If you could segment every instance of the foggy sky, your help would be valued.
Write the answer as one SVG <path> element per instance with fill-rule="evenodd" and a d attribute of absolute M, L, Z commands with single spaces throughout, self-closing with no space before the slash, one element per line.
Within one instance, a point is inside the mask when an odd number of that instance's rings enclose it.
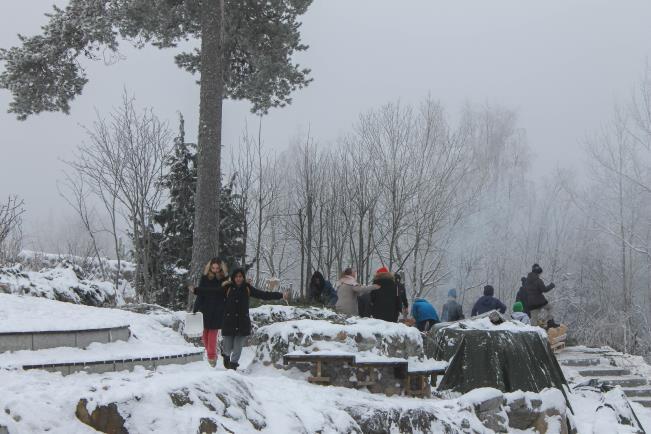
<path fill-rule="evenodd" d="M 544 1 L 498 0 L 397 1 L 384 0 L 316 0 L 302 22 L 303 41 L 311 46 L 308 52 L 296 57 L 299 63 L 312 69 L 313 84 L 294 94 L 292 107 L 274 110 L 264 121 L 264 143 L 282 150 L 299 129 L 309 127 L 319 143 L 326 146 L 351 127 L 360 112 L 397 99 L 415 104 L 429 93 L 454 113 L 466 102 L 500 104 L 517 110 L 535 156 L 535 172 L 542 175 L 557 165 L 576 165 L 582 155 L 582 138 L 608 120 L 615 102 L 627 98 L 644 71 L 651 47 L 651 2 L 644 0 L 550 0 Z M 9 92 L 0 91 L 0 200 L 13 193 L 26 199 L 26 232 L 37 233 L 60 224 L 71 212 L 57 193 L 56 182 L 61 178 L 62 158 L 70 158 L 75 147 L 85 139 L 81 126 L 92 123 L 95 108 L 105 113 L 118 104 L 123 87 L 135 94 L 139 106 L 150 106 L 176 130 L 177 112 L 185 114 L 188 139 L 195 141 L 199 106 L 196 78 L 176 67 L 172 59 L 177 50 L 135 50 L 123 44 L 125 59 L 114 65 L 92 64 L 88 69 L 89 82 L 82 95 L 73 102 L 70 116 L 51 112 L 20 122 L 5 111 L 10 100 Z M 3 0 L 0 6 L 0 47 L 16 45 L 18 32 L 32 36 L 46 20 L 42 14 L 50 9 L 51 0 Z M 224 108 L 224 146 L 235 145 L 247 118 L 250 126 L 257 124 L 246 102 L 226 102 Z"/>

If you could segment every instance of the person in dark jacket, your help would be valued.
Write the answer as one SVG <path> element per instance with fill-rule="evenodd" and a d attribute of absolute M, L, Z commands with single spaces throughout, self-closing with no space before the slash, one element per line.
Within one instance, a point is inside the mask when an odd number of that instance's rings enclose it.
<path fill-rule="evenodd" d="M 372 305 L 371 309 L 373 318 L 380 319 L 390 322 L 397 322 L 399 310 L 399 300 L 396 282 L 393 274 L 384 266 L 377 270 L 372 283 L 379 285 L 380 289 L 371 292 L 371 297 Z"/>
<path fill-rule="evenodd" d="M 525 307 L 530 313 L 532 325 L 557 326 L 552 317 L 552 307 L 549 303 L 544 294 L 555 288 L 555 284 L 551 283 L 546 286 L 540 276 L 544 271 L 537 263 L 532 266 L 532 270 L 528 275 L 524 284 L 526 301 Z"/>
<path fill-rule="evenodd" d="M 409 311 L 409 306 L 406 289 L 405 285 L 402 281 L 402 277 L 400 273 L 396 273 L 395 277 L 399 300 L 398 301 L 398 308 L 399 312 L 398 313 L 402 312 L 405 318 Z"/>
<path fill-rule="evenodd" d="M 334 306 L 337 301 L 337 294 L 331 282 L 326 280 L 321 272 L 315 271 L 310 279 L 309 292 L 309 300 L 314 303 L 318 303 L 327 306 Z"/>
<path fill-rule="evenodd" d="M 242 350 L 246 337 L 251 334 L 251 322 L 249 314 L 249 303 L 250 297 L 266 300 L 272 300 L 287 299 L 287 295 L 279 292 L 271 292 L 261 291 L 255 288 L 246 281 L 245 271 L 242 269 L 237 269 L 231 274 L 231 279 L 222 284 L 225 300 L 224 316 L 222 333 L 223 337 L 224 359 L 225 368 L 234 370 L 238 368 Z"/>
<path fill-rule="evenodd" d="M 529 313 L 526 307 L 526 291 L 525 287 L 526 277 L 521 277 L 521 284 L 519 289 L 516 295 L 516 302 L 518 302 L 522 303 L 523 307 L 523 312 L 527 313 L 527 316 Z"/>
<path fill-rule="evenodd" d="M 224 307 L 224 293 L 222 289 L 222 283 L 226 278 L 226 269 L 222 261 L 217 258 L 213 258 L 206 265 L 198 287 L 190 287 L 190 290 L 197 295 L 193 309 L 194 314 L 199 311 L 203 314 L 203 327 L 204 329 L 202 339 L 209 364 L 213 367 L 216 366 L 217 354 L 217 342 L 219 334 L 219 330 L 222 326 Z"/>
<path fill-rule="evenodd" d="M 484 288 L 483 296 L 478 299 L 473 308 L 471 315 L 476 316 L 493 310 L 497 310 L 503 314 L 506 312 L 506 306 L 498 299 L 494 295 L 494 288 L 490 285 L 486 285 Z"/>
<path fill-rule="evenodd" d="M 425 332 L 429 331 L 431 327 L 440 322 L 438 314 L 432 304 L 426 300 L 421 298 L 414 299 L 412 306 L 411 313 L 416 322 L 416 326 L 420 332 Z"/>
<path fill-rule="evenodd" d="M 444 322 L 451 322 L 460 320 L 465 318 L 462 306 L 457 301 L 457 290 L 453 288 L 448 291 L 448 300 L 443 307 L 442 312 L 441 320 Z"/>

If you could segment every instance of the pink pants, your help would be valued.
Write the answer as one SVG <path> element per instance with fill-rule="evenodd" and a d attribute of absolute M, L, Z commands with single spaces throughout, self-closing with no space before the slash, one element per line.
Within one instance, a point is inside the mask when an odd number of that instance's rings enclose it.
<path fill-rule="evenodd" d="M 217 341 L 219 334 L 219 329 L 204 329 L 202 339 L 207 355 L 208 360 L 216 360 L 217 358 L 216 350 L 217 346 Z"/>

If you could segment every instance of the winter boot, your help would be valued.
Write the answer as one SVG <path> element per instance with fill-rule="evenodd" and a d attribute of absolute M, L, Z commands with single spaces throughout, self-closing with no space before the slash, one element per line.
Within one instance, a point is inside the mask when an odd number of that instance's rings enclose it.
<path fill-rule="evenodd" d="M 223 364 L 226 369 L 230 369 L 230 357 L 224 354 L 222 354 L 223 360 Z"/>
<path fill-rule="evenodd" d="M 216 359 L 209 359 L 208 362 L 210 366 L 214 368 L 216 365 Z"/>
<path fill-rule="evenodd" d="M 240 366 L 238 365 L 240 364 L 236 363 L 229 362 L 229 366 L 228 369 L 235 370 Z"/>

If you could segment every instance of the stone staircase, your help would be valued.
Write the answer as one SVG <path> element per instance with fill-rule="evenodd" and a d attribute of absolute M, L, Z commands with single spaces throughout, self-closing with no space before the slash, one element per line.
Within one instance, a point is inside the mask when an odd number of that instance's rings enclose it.
<path fill-rule="evenodd" d="M 118 327 L 71 330 L 27 331 L 0 333 L 0 369 L 46 370 L 67 375 L 79 372 L 96 373 L 131 371 L 138 367 L 152 370 L 161 365 L 174 364 L 184 364 L 202 360 L 204 350 L 176 345 L 154 347 L 144 345 L 134 339 L 127 324 Z"/>
<path fill-rule="evenodd" d="M 556 356 L 568 380 L 572 383 L 578 384 L 592 379 L 596 379 L 609 385 L 620 386 L 629 399 L 646 407 L 651 407 L 651 385 L 647 374 L 640 372 L 639 365 L 632 363 L 627 355 L 606 348 L 596 349 L 579 347 L 581 348 L 568 348 Z"/>

